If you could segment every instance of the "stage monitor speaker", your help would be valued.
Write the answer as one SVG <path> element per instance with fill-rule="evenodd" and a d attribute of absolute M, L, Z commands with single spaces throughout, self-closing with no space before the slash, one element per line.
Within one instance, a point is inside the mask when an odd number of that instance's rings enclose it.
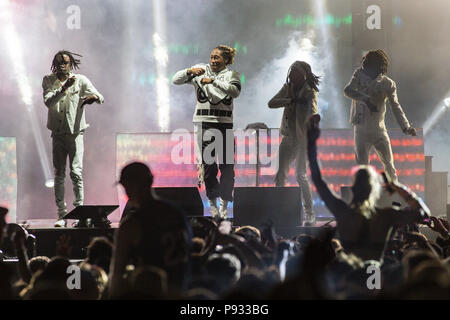
<path fill-rule="evenodd" d="M 202 200 L 199 192 L 197 187 L 158 187 L 154 189 L 156 194 L 161 198 L 167 201 L 175 204 L 182 209 L 187 216 L 204 216 L 204 208 Z"/>
<path fill-rule="evenodd" d="M 280 235 L 286 237 L 290 237 L 298 234 L 298 229 L 301 225 L 302 209 L 300 191 L 300 187 L 239 187 L 234 189 L 234 202 L 233 206 L 234 218 L 234 224 L 238 226 L 251 225 L 260 228 L 270 219 L 274 223 L 275 231 Z"/>

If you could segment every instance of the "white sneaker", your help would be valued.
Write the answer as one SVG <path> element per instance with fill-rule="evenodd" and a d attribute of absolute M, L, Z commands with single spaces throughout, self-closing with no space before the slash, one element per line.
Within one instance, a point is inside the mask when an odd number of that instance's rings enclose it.
<path fill-rule="evenodd" d="M 63 228 L 66 227 L 66 221 L 62 219 L 58 220 L 57 220 L 54 225 L 54 227 L 59 227 Z"/>
<path fill-rule="evenodd" d="M 315 214 L 313 213 L 308 215 L 305 215 L 305 220 L 303 226 L 314 226 L 316 225 Z"/>
<path fill-rule="evenodd" d="M 220 200 L 220 205 L 219 214 L 220 218 L 225 219 L 229 218 L 228 217 L 228 213 L 227 211 L 228 203 L 229 201 L 221 199 Z"/>
<path fill-rule="evenodd" d="M 213 198 L 215 199 L 209 199 L 209 203 L 211 208 L 211 214 L 212 218 L 217 218 L 219 215 L 219 210 L 217 206 L 217 198 Z"/>

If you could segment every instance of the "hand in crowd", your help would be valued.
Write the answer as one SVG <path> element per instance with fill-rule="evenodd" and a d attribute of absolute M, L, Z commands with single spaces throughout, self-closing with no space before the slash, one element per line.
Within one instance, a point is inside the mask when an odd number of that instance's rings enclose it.
<path fill-rule="evenodd" d="M 444 236 L 448 235 L 450 230 L 449 229 L 449 225 L 448 221 L 445 220 L 434 216 L 430 216 L 430 223 L 428 226 L 434 231 L 435 231 Z"/>

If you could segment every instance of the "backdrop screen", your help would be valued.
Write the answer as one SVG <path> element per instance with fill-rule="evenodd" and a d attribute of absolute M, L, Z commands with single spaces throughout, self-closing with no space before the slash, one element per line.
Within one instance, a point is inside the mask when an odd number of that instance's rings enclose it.
<path fill-rule="evenodd" d="M 16 222 L 17 194 L 17 172 L 16 149 L 16 138 L 12 137 L 0 137 L 0 206 L 7 207 L 9 211 L 7 218 L 7 222 Z"/>
<path fill-rule="evenodd" d="M 169 133 L 128 134 L 118 134 L 116 138 L 116 172 L 118 177 L 123 166 L 133 161 L 140 161 L 149 164 L 155 177 L 154 187 L 191 187 L 197 185 L 197 166 L 195 161 L 194 134 L 190 132 L 180 135 Z M 281 138 L 278 128 L 260 132 L 258 136 L 253 130 L 235 132 L 236 149 L 235 160 L 235 187 L 248 187 L 252 186 L 267 187 L 274 187 L 274 179 L 277 169 L 278 148 Z M 318 157 L 320 161 L 322 175 L 331 189 L 340 195 L 340 186 L 352 184 L 352 169 L 355 165 L 353 130 L 349 129 L 323 129 L 318 142 Z M 394 157 L 395 164 L 400 181 L 408 186 L 419 195 L 423 197 L 424 187 L 425 161 L 422 129 L 418 131 L 418 136 L 414 137 L 406 136 L 398 129 L 389 130 Z M 318 218 L 332 217 L 312 185 L 314 209 Z M 371 163 L 379 172 L 383 171 L 383 167 L 376 153 L 372 152 L 370 156 Z M 296 186 L 294 163 L 292 163 L 286 186 Z M 120 186 L 118 189 L 121 212 L 125 205 L 127 197 Z M 209 208 L 203 185 L 200 191 L 205 209 L 205 214 L 209 216 Z M 308 167 L 308 177 L 310 172 Z"/>

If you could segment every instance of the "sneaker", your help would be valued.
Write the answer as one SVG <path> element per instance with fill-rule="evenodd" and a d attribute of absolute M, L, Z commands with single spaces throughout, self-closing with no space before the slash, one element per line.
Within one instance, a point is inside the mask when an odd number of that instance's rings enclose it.
<path fill-rule="evenodd" d="M 62 219 L 58 220 L 57 220 L 54 225 L 54 227 L 59 227 L 63 228 L 66 227 L 66 221 Z"/>
<path fill-rule="evenodd" d="M 314 214 L 310 214 L 309 216 L 308 213 L 305 217 L 305 222 L 304 220 L 303 226 L 310 227 L 311 227 L 316 225 L 315 216 Z"/>
<path fill-rule="evenodd" d="M 228 218 L 228 214 L 227 210 L 228 204 L 229 201 L 221 199 L 220 200 L 220 204 L 219 215 L 221 219 L 226 219 Z"/>
<path fill-rule="evenodd" d="M 219 216 L 219 210 L 217 206 L 217 198 L 213 198 L 215 199 L 209 199 L 209 203 L 211 208 L 211 214 L 212 218 L 218 218 Z"/>

